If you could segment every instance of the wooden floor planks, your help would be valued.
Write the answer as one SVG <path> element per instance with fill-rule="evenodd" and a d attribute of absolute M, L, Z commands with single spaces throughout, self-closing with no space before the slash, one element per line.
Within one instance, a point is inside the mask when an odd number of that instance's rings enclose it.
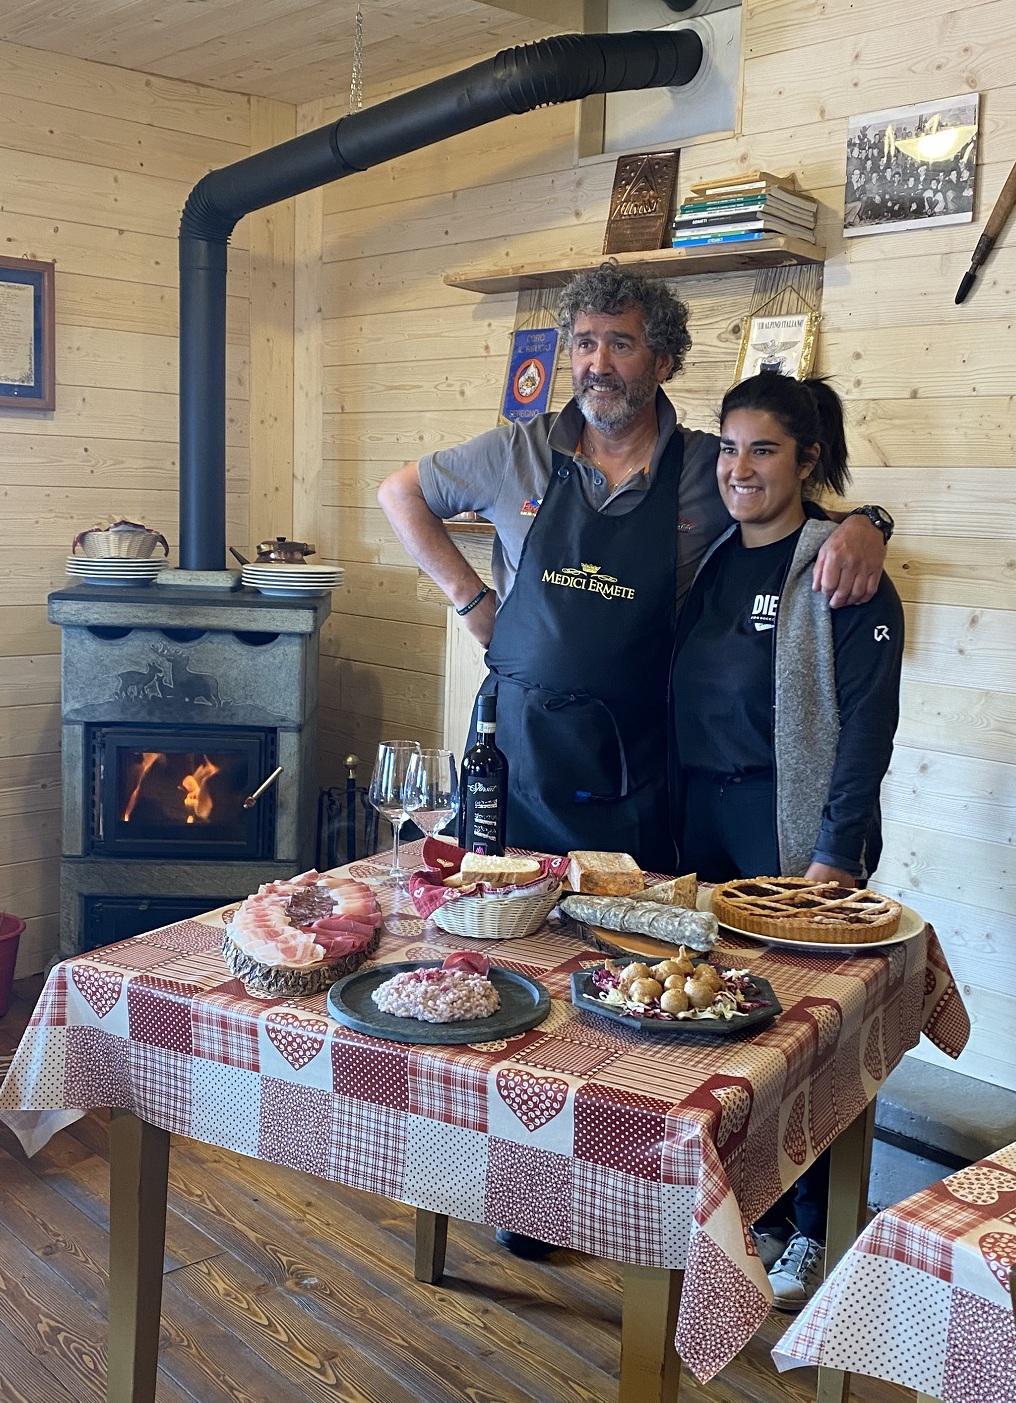
<path fill-rule="evenodd" d="M 438 1289 L 412 1279 L 413 1213 L 399 1204 L 190 1141 L 173 1139 L 158 1403 L 613 1403 L 616 1393 L 620 1322 L 620 1270 L 613 1264 L 562 1251 L 546 1264 L 523 1263 L 494 1247 L 491 1230 L 464 1223 L 450 1225 L 446 1281 Z M 108 1171 L 105 1116 L 96 1112 L 58 1136 L 28 1161 L 12 1135 L 0 1127 L 0 1403 L 100 1403 L 104 1396 Z M 748 1349 L 706 1388 L 684 1377 L 681 1403 L 803 1403 L 815 1397 L 812 1370 L 778 1377 L 767 1354 L 786 1320 L 775 1315 Z M 11 1013 L 0 1024 L 0 1060 L 15 1047 L 39 983 L 23 981 Z M 862 1379 L 855 1381 L 854 1403 L 910 1403 L 912 1395 L 893 1386 Z"/>

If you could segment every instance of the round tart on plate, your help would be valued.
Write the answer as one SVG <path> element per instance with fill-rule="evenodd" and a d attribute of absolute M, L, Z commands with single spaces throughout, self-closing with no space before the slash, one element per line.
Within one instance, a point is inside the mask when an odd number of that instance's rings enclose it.
<path fill-rule="evenodd" d="M 848 941 L 858 943 L 882 941 L 895 934 L 899 926 L 903 908 L 899 903 L 874 891 L 844 887 L 835 882 L 816 882 L 805 878 L 781 877 L 739 878 L 717 886 L 712 894 L 712 910 L 719 922 L 732 928 L 766 936 L 816 943 Z"/>

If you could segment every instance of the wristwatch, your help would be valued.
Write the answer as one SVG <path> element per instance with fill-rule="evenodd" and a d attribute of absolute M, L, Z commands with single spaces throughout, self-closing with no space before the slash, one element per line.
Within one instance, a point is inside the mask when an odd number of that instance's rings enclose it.
<path fill-rule="evenodd" d="M 894 531 L 895 522 L 891 515 L 883 507 L 876 505 L 863 505 L 854 509 L 849 515 L 861 514 L 865 516 L 882 534 L 887 545 Z"/>

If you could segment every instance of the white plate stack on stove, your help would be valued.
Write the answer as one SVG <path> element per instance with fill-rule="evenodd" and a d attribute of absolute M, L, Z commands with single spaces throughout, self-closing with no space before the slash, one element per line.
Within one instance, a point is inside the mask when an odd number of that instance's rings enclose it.
<path fill-rule="evenodd" d="M 260 564 L 254 563 L 243 565 L 241 575 L 243 584 L 267 596 L 284 597 L 320 596 L 341 585 L 344 575 L 344 568 L 337 566 L 313 565 L 302 563 L 273 562 Z"/>
<path fill-rule="evenodd" d="M 93 585 L 144 586 L 150 584 L 168 563 L 164 558 L 97 557 L 73 556 L 66 558 L 66 574 L 72 578 Z"/>

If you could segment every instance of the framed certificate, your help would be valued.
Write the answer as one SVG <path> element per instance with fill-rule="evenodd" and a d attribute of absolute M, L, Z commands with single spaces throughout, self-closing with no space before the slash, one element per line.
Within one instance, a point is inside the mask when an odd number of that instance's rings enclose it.
<path fill-rule="evenodd" d="M 767 370 L 803 380 L 810 374 L 815 358 L 818 318 L 816 314 L 808 312 L 779 315 L 750 315 L 746 317 L 734 378 L 737 383 Z"/>
<path fill-rule="evenodd" d="M 0 409 L 14 409 L 52 411 L 55 407 L 55 360 L 54 263 L 0 257 Z"/>

